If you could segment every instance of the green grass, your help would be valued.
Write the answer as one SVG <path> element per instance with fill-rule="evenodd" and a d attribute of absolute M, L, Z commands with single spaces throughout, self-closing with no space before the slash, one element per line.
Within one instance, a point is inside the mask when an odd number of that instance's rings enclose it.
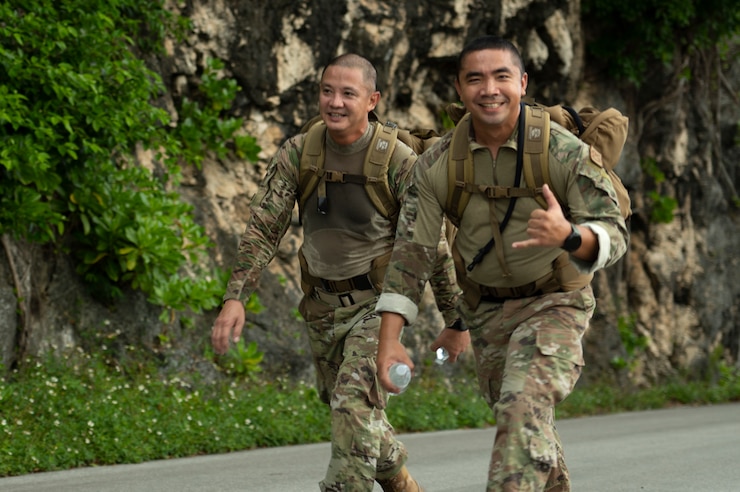
<path fill-rule="evenodd" d="M 130 463 L 273 446 L 328 441 L 330 434 L 328 408 L 320 402 L 311 382 L 265 381 L 251 375 L 217 383 L 178 378 L 162 379 L 155 365 L 131 348 L 125 364 L 105 354 L 91 355 L 78 350 L 63 357 L 39 361 L 27 360 L 0 382 L 0 477 L 86 466 Z M 397 432 L 416 432 L 463 428 L 479 428 L 494 425 L 491 412 L 477 392 L 477 384 L 473 376 L 442 377 L 442 371 L 423 370 L 404 394 L 390 398 L 388 416 Z M 637 392 L 625 393 L 608 386 L 578 389 L 557 408 L 558 418 L 665 407 L 677 404 L 701 404 L 740 400 L 740 375 L 726 369 L 715 383 L 679 383 Z"/>

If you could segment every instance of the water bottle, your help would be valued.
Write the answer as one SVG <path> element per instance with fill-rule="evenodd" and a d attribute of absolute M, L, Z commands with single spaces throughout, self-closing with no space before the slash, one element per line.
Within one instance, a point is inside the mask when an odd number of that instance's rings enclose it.
<path fill-rule="evenodd" d="M 444 363 L 448 360 L 449 356 L 448 352 L 447 351 L 444 347 L 441 347 L 436 350 L 436 356 L 435 363 L 438 365 L 444 365 Z"/>
<path fill-rule="evenodd" d="M 389 377 L 394 386 L 400 389 L 397 394 L 403 393 L 407 387 L 411 379 L 411 371 L 409 366 L 403 363 L 394 363 L 389 370 Z"/>

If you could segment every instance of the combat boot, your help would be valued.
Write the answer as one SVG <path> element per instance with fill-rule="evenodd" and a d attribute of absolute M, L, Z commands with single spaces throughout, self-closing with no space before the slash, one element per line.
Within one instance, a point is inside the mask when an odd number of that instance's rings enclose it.
<path fill-rule="evenodd" d="M 420 486 L 416 480 L 411 477 L 406 467 L 404 465 L 399 472 L 394 476 L 390 478 L 381 480 L 382 479 L 377 480 L 384 492 L 424 492 L 424 489 Z"/>

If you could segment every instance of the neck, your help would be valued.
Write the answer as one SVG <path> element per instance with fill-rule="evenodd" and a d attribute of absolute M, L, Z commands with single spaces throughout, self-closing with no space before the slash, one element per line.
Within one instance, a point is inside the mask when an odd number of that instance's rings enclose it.
<path fill-rule="evenodd" d="M 505 144 L 517 128 L 521 114 L 521 109 L 520 107 L 515 116 L 499 124 L 494 124 L 478 123 L 473 119 L 471 119 L 471 124 L 473 128 L 473 134 L 476 142 L 491 149 L 495 158 L 499 147 Z"/>
<path fill-rule="evenodd" d="M 472 121 L 473 129 L 475 137 L 475 141 L 484 146 L 491 148 L 497 148 L 504 144 L 510 137 L 513 133 L 517 125 L 515 121 L 514 124 L 506 124 L 493 126 L 487 125 L 476 125 L 474 121 Z"/>
<path fill-rule="evenodd" d="M 349 129 L 342 131 L 333 130 L 327 127 L 327 131 L 332 140 L 339 145 L 346 146 L 352 144 L 358 140 L 367 132 L 369 125 L 369 121 L 366 121 L 364 125 L 361 129 Z"/>

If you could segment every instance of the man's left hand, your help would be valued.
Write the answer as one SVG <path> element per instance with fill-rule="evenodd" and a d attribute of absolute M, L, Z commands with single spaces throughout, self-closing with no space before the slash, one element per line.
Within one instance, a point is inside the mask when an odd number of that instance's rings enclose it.
<path fill-rule="evenodd" d="M 449 355 L 449 360 L 452 364 L 457 361 L 459 356 L 462 354 L 470 343 L 470 336 L 469 331 L 460 331 L 448 328 L 445 328 L 438 336 L 430 347 L 432 351 L 436 351 L 439 347 L 444 347 L 447 351 Z"/>

